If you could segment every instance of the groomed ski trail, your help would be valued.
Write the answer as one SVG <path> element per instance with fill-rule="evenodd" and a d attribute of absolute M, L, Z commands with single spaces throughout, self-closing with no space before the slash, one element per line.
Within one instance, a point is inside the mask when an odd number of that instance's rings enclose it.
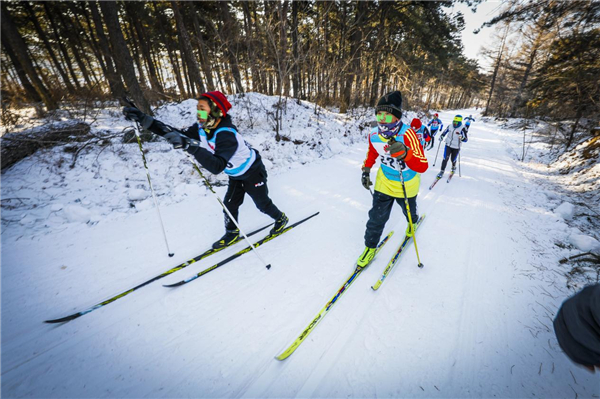
<path fill-rule="evenodd" d="M 380 275 L 403 234 L 397 234 L 329 316 L 290 359 L 282 363 L 272 359 L 326 302 L 362 251 L 364 229 L 372 196 L 360 184 L 360 170 L 367 144 L 349 147 L 330 160 L 314 162 L 269 176 L 270 193 L 277 205 L 293 220 L 318 209 L 321 216 L 262 248 L 261 255 L 274 266 L 268 272 L 255 257 L 242 257 L 218 273 L 207 275 L 204 283 L 173 291 L 154 284 L 131 298 L 64 325 L 51 326 L 41 322 L 54 310 L 127 287 L 143 276 L 163 271 L 165 257 L 153 234 L 153 209 L 133 215 L 111 217 L 95 226 L 70 227 L 52 236 L 3 241 L 2 261 L 2 390 L 5 397 L 217 397 L 522 397 L 590 397 L 597 392 L 597 378 L 572 365 L 556 347 L 550 317 L 568 293 L 556 264 L 555 231 L 542 230 L 553 224 L 541 198 L 513 158 L 512 150 L 522 138 L 521 133 L 502 130 L 471 111 L 476 119 L 461 150 L 461 176 L 427 191 L 442 161 L 423 175 L 418 203 L 427 220 L 417 236 L 424 269 L 418 269 L 413 247 L 408 248 L 381 290 L 374 292 L 369 287 Z M 161 210 L 176 257 L 189 258 L 222 234 L 222 211 L 212 197 L 194 197 Z M 242 226 L 258 226 L 268 221 L 247 198 L 240 212 Z M 407 225 L 397 204 L 385 229 L 401 232 Z M 85 259 L 72 255 L 69 248 L 88 248 Z M 185 272 L 199 271 L 208 264 L 200 261 Z M 441 112 L 441 119 L 449 122 L 457 112 Z M 215 257 L 224 258 L 234 252 L 230 249 Z M 435 149 L 426 153 L 432 164 Z"/>

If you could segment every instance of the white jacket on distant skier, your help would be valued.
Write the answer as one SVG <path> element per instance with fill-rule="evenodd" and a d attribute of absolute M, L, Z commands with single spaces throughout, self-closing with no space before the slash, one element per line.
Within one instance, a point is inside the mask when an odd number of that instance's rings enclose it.
<path fill-rule="evenodd" d="M 457 149 L 460 148 L 460 141 L 465 141 L 466 135 L 466 130 L 464 126 L 463 126 L 461 122 L 458 126 L 449 125 L 444 131 L 441 136 L 440 140 L 447 136 L 445 140 L 445 145 L 451 148 Z"/>

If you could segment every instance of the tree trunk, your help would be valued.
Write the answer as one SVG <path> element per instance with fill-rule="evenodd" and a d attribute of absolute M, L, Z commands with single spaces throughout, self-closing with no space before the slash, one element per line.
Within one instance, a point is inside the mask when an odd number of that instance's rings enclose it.
<path fill-rule="evenodd" d="M 195 86 L 193 86 L 193 82 L 190 81 L 190 76 L 188 70 L 188 66 L 185 59 L 184 55 L 184 51 L 181 46 L 181 42 L 179 48 L 179 52 L 181 55 L 181 69 L 182 75 L 186 85 L 187 92 L 191 94 L 192 97 L 196 96 L 195 95 Z"/>
<path fill-rule="evenodd" d="M 83 32 L 85 32 L 85 37 L 88 42 L 92 47 L 97 60 L 101 67 L 103 75 L 107 77 L 108 71 L 102 53 L 98 45 L 98 42 L 94 35 L 94 31 L 92 28 L 92 23 L 90 19 L 89 14 L 86 9 L 85 3 L 77 3 L 80 7 L 81 13 L 83 14 L 89 29 L 89 31 L 82 29 Z M 77 8 L 73 5 L 73 9 Z M 72 4 L 76 3 L 71 3 Z"/>
<path fill-rule="evenodd" d="M 280 81 L 282 81 L 283 87 L 283 91 L 279 93 L 289 97 L 290 81 L 289 82 L 288 68 L 289 60 L 287 54 L 287 13 L 289 6 L 288 0 L 283 0 L 283 2 L 278 2 L 279 26 L 279 48 L 280 56 L 279 54 L 280 64 Z"/>
<path fill-rule="evenodd" d="M 350 58 L 347 63 L 347 70 L 345 75 L 344 86 L 341 100 L 340 113 L 346 113 L 351 103 L 352 85 L 357 78 L 360 71 L 360 67 L 362 43 L 362 29 L 367 10 L 368 5 L 369 4 L 363 1 L 357 0 L 355 8 L 356 11 L 352 32 L 350 36 Z"/>
<path fill-rule="evenodd" d="M 532 49 L 523 77 L 519 86 L 518 92 L 513 102 L 510 114 L 511 118 L 515 116 L 516 110 L 519 105 L 521 101 L 522 95 L 526 85 L 534 63 L 537 52 L 541 46 L 542 42 L 542 38 L 545 31 L 540 30 L 536 39 L 533 45 Z"/>
<path fill-rule="evenodd" d="M 219 7 L 221 16 L 223 23 L 220 34 L 221 38 L 225 41 L 225 52 L 230 65 L 231 70 L 238 94 L 244 92 L 237 56 L 237 45 L 233 46 L 232 42 L 236 42 L 237 38 L 233 37 L 230 33 L 232 30 L 236 35 L 239 30 L 237 27 L 237 22 L 231 15 L 229 8 L 229 3 L 224 1 L 219 1 Z"/>
<path fill-rule="evenodd" d="M 143 3 L 133 2 L 125 2 L 124 4 L 129 15 L 140 45 L 142 55 L 145 61 L 151 86 L 153 90 L 159 93 L 163 93 L 163 88 L 159 82 L 155 66 L 150 53 L 149 41 L 145 39 L 147 36 L 139 18 L 135 15 L 142 12 Z"/>
<path fill-rule="evenodd" d="M 131 50 L 131 55 L 136 67 L 137 67 L 139 78 L 137 79 L 140 84 L 143 88 L 147 87 L 145 75 L 139 51 L 140 46 L 133 29 L 132 23 L 131 21 L 126 25 L 129 29 L 128 35 L 130 43 L 129 47 Z M 130 20 L 130 16 L 128 19 Z"/>
<path fill-rule="evenodd" d="M 89 47 L 91 47 L 93 53 L 102 71 L 101 75 L 105 76 L 107 71 L 102 57 L 94 39 L 93 34 L 89 36 L 92 31 L 88 16 L 83 3 L 69 2 L 68 6 L 74 16 L 72 20 L 75 24 L 77 31 L 74 37 L 77 43 L 83 51 L 83 58 L 87 65 L 90 74 L 95 83 L 94 86 L 100 87 L 100 81 L 97 76 L 96 69 L 89 53 Z M 89 29 L 85 29 L 80 21 L 80 20 L 85 19 L 88 23 Z"/>
<path fill-rule="evenodd" d="M 62 66 L 57 58 L 51 45 L 48 40 L 47 36 L 42 29 L 36 16 L 33 8 L 28 1 L 24 1 L 23 3 L 29 14 L 30 19 L 34 25 L 34 27 L 38 36 L 42 41 L 50 57 L 63 80 L 66 87 L 70 92 L 74 92 L 74 88 L 66 72 Z"/>
<path fill-rule="evenodd" d="M 509 25 L 507 25 L 502 41 L 497 60 L 492 77 L 491 85 L 489 94 L 485 110 L 482 116 L 487 116 L 489 112 L 489 107 L 493 93 L 496 80 L 501 61 L 504 48 L 508 32 Z"/>
<path fill-rule="evenodd" d="M 49 7 L 47 2 L 43 2 L 47 17 L 49 21 L 53 31 L 54 38 L 56 42 L 59 46 L 64 61 L 70 74 L 77 89 L 81 88 L 78 78 L 74 71 L 70 57 L 63 43 L 63 41 L 59 34 L 59 32 Z"/>
<path fill-rule="evenodd" d="M 40 79 L 31 59 L 27 51 L 27 47 L 25 42 L 18 31 L 4 3 L 2 3 L 1 22 L 1 28 L 2 40 L 5 40 L 6 46 L 11 48 L 35 90 L 46 106 L 47 110 L 54 110 L 58 108 L 58 105 Z"/>
<path fill-rule="evenodd" d="M 10 45 L 7 41 L 6 36 L 3 34 L 1 37 L 2 45 L 3 45 L 8 56 L 12 63 L 23 88 L 29 100 L 35 102 L 41 102 L 42 99 L 34 87 L 30 82 L 24 69 L 15 53 Z"/>
<path fill-rule="evenodd" d="M 73 28 L 69 29 L 69 25 L 66 21 L 60 9 L 59 8 L 57 15 L 58 15 L 59 25 L 61 25 L 63 32 L 66 32 L 66 37 L 67 41 L 70 45 L 72 53 L 88 87 L 90 89 L 93 85 L 89 76 L 88 72 L 88 68 L 85 64 L 82 58 L 77 45 L 79 40 L 78 35 L 74 35 Z"/>
<path fill-rule="evenodd" d="M 201 76 L 199 67 L 194 54 L 187 28 L 185 26 L 182 14 L 181 14 L 178 2 L 173 0 L 171 3 L 179 35 L 179 41 L 183 51 L 183 57 L 187 66 L 188 71 L 191 82 L 192 95 L 195 95 L 195 86 L 199 90 L 199 94 L 205 92 L 206 90 L 203 80 Z"/>
<path fill-rule="evenodd" d="M 190 6 L 188 2 L 185 2 L 191 15 L 194 28 L 195 32 L 195 36 L 196 42 L 200 56 L 201 65 L 206 79 L 207 87 L 208 91 L 215 91 L 215 85 L 213 79 L 211 67 L 209 61 L 209 56 L 206 43 L 204 41 L 202 32 L 200 26 L 199 19 L 195 11 L 195 9 Z"/>
<path fill-rule="evenodd" d="M 154 6 L 154 11 L 157 17 L 159 25 L 165 28 L 164 35 L 164 40 L 168 55 L 178 87 L 180 91 L 180 95 L 187 98 L 187 94 L 181 75 L 179 65 L 176 54 L 175 53 L 174 44 L 170 35 L 170 31 L 166 30 L 171 26 L 168 22 L 162 10 L 158 8 L 157 3 L 150 3 Z"/>
<path fill-rule="evenodd" d="M 250 10 L 249 2 L 244 1 L 241 2 L 244 18 L 244 26 L 245 36 L 246 52 L 248 56 L 251 77 L 250 82 L 252 83 L 251 90 L 256 92 L 260 90 L 260 75 L 258 71 L 255 53 L 256 53 L 255 39 L 252 30 L 252 16 Z"/>
<path fill-rule="evenodd" d="M 120 76 L 115 70 L 113 64 L 113 59 L 111 54 L 109 42 L 105 34 L 101 17 L 95 1 L 88 1 L 92 15 L 92 19 L 94 23 L 96 32 L 100 43 L 100 50 L 102 51 L 105 61 L 107 72 L 107 78 L 112 93 L 115 97 L 120 98 L 126 94 L 126 91 Z"/>
<path fill-rule="evenodd" d="M 568 150 L 571 145 L 573 141 L 576 130 L 583 115 L 583 108 L 580 104 L 577 109 L 576 117 L 576 121 L 571 130 L 568 138 L 566 146 L 565 151 Z"/>
<path fill-rule="evenodd" d="M 149 103 L 145 97 L 137 79 L 135 73 L 133 66 L 133 60 L 128 49 L 119 24 L 119 20 L 117 6 L 115 2 L 102 1 L 100 4 L 109 34 L 109 39 L 111 43 L 114 54 L 114 59 L 116 63 L 117 69 L 124 79 L 128 89 L 133 99 L 141 110 L 146 113 L 152 115 Z"/>
<path fill-rule="evenodd" d="M 293 0 L 292 5 L 292 24 L 291 31 L 293 63 L 293 72 L 292 83 L 294 95 L 295 98 L 301 98 L 300 87 L 300 59 L 299 54 L 298 31 L 298 22 L 299 2 Z"/>

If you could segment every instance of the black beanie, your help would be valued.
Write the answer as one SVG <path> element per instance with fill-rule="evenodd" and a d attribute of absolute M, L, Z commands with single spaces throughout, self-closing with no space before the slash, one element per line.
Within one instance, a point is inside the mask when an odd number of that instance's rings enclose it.
<path fill-rule="evenodd" d="M 560 346 L 567 356 L 576 363 L 588 366 L 600 366 L 600 284 L 596 284 L 585 288 L 580 292 L 565 301 L 558 312 L 554 321 L 554 329 Z"/>
<path fill-rule="evenodd" d="M 393 91 L 385 95 L 378 101 L 375 112 L 376 114 L 383 111 L 391 114 L 395 116 L 400 120 L 402 116 L 402 97 L 400 91 Z"/>

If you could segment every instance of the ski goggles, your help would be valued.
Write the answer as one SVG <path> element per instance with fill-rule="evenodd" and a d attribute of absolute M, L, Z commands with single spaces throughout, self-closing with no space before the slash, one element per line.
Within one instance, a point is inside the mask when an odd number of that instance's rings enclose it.
<path fill-rule="evenodd" d="M 392 123 L 393 116 L 389 114 L 379 113 L 376 116 L 377 121 L 379 124 L 386 123 L 384 124 L 388 124 Z"/>
<path fill-rule="evenodd" d="M 206 111 L 201 110 L 197 110 L 197 113 L 198 119 L 207 120 L 208 118 L 208 112 Z"/>

